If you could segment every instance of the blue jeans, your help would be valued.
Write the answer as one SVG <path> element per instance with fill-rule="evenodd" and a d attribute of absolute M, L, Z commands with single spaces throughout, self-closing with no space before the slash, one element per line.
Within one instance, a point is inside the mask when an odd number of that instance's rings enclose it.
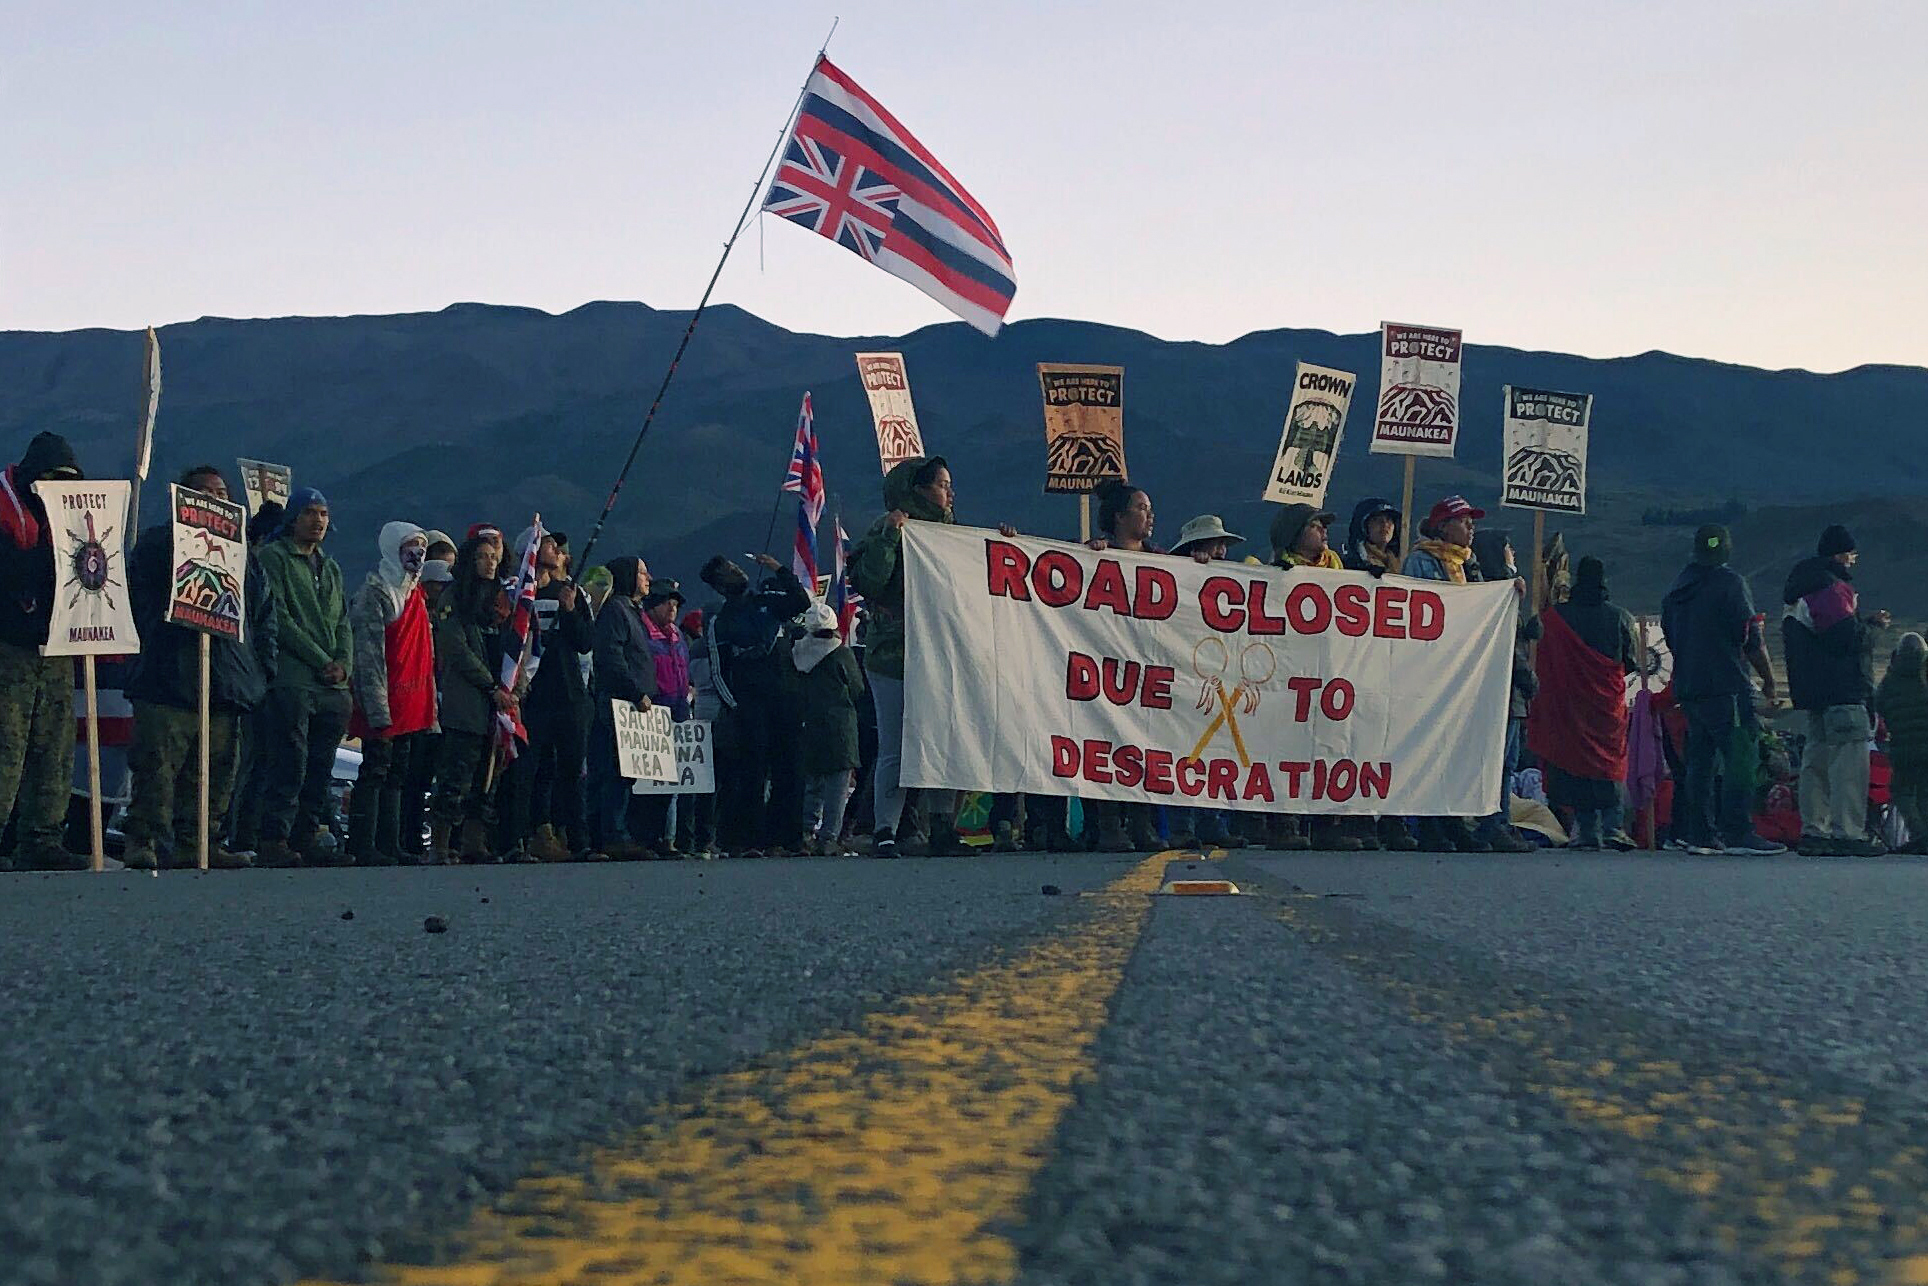
<path fill-rule="evenodd" d="M 1492 835 L 1510 825 L 1510 788 L 1512 779 L 1518 767 L 1524 734 L 1525 718 L 1508 716 L 1505 736 L 1499 810 L 1481 821 L 1479 830 L 1485 835 Z"/>

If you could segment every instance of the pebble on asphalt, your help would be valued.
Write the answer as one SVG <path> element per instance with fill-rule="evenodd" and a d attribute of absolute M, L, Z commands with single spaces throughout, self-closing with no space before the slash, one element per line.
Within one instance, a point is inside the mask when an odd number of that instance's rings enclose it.
<path fill-rule="evenodd" d="M 1044 884 L 1041 889 L 1042 896 L 1057 896 L 1062 894 L 1062 889 L 1058 886 L 1054 884 Z"/>
<path fill-rule="evenodd" d="M 354 913 L 352 909 L 344 909 L 340 914 L 340 919 L 344 921 L 352 921 L 354 918 Z"/>
<path fill-rule="evenodd" d="M 443 933 L 447 931 L 449 926 L 446 918 L 439 916 L 430 916 L 425 918 L 423 925 L 425 932 L 433 934 Z"/>

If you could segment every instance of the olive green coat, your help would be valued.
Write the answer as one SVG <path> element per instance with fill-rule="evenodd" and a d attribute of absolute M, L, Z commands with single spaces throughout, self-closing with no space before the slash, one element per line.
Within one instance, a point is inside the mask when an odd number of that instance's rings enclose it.
<path fill-rule="evenodd" d="M 859 767 L 858 708 L 864 689 L 864 681 L 851 648 L 842 645 L 806 672 L 791 670 L 800 695 L 803 718 L 802 741 L 802 771 L 808 776 L 824 776 Z"/>
<path fill-rule="evenodd" d="M 902 533 L 888 522 L 888 510 L 902 510 L 914 521 L 950 523 L 953 517 L 918 496 L 911 479 L 927 458 L 916 457 L 901 462 L 884 476 L 883 493 L 887 514 L 874 522 L 850 553 L 850 573 L 853 584 L 865 599 L 870 616 L 865 638 L 865 666 L 872 674 L 902 680 L 905 654 L 904 583 L 901 557 Z"/>

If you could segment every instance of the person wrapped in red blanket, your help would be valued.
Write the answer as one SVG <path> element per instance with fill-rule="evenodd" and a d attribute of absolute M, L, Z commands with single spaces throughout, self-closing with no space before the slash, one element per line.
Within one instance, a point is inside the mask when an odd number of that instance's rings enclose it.
<path fill-rule="evenodd" d="M 1550 802 L 1575 813 L 1574 849 L 1595 850 L 1608 846 L 1624 851 L 1636 846 L 1622 828 L 1619 784 L 1625 775 L 1628 720 L 1624 675 L 1634 671 L 1637 656 L 1633 621 L 1629 614 L 1609 601 L 1601 560 L 1587 556 L 1578 563 L 1571 599 L 1547 608 L 1535 665 L 1541 687 L 1527 717 L 1527 744 L 1545 767 Z"/>

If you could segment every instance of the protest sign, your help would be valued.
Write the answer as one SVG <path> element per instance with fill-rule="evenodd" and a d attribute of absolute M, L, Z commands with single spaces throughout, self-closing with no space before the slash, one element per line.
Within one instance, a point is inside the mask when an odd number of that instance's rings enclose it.
<path fill-rule="evenodd" d="M 1042 392 L 1047 443 L 1047 493 L 1091 493 L 1105 480 L 1126 478 L 1122 408 L 1123 367 L 1040 363 L 1038 369 Z"/>
<path fill-rule="evenodd" d="M 169 490 L 172 537 L 172 576 L 166 621 L 239 642 L 244 636 L 244 580 L 247 556 L 245 541 L 246 514 L 241 506 L 174 484 Z"/>
<path fill-rule="evenodd" d="M 1503 389 L 1504 408 L 1503 451 L 1505 466 L 1501 505 L 1571 514 L 1585 513 L 1585 477 L 1587 444 L 1592 396 L 1509 386 Z"/>
<path fill-rule="evenodd" d="M 1278 451 L 1263 497 L 1270 501 L 1323 505 L 1342 437 L 1343 429 L 1357 377 L 1353 374 L 1300 362 L 1296 368 L 1294 387 Z"/>
<path fill-rule="evenodd" d="M 128 592 L 123 535 L 132 483 L 125 481 L 39 481 L 33 485 L 45 508 L 54 537 L 55 589 L 48 639 L 40 648 L 43 655 L 102 655 L 138 653 L 139 645 Z"/>
<path fill-rule="evenodd" d="M 856 353 L 855 357 L 861 380 L 871 407 L 882 467 L 885 473 L 906 459 L 923 456 L 924 449 L 908 382 L 907 369 L 902 355 L 897 353 Z"/>
<path fill-rule="evenodd" d="M 908 787 L 980 789 L 1260 811 L 1481 816 L 1498 808 L 1517 601 L 1510 583 L 1459 585 L 1309 568 L 1291 570 L 1130 554 L 932 523 L 910 523 L 905 528 L 907 651 L 903 781 Z"/>
<path fill-rule="evenodd" d="M 674 783 L 677 777 L 670 710 L 658 704 L 645 711 L 624 700 L 612 699 L 619 774 L 628 779 Z"/>
<path fill-rule="evenodd" d="M 675 764 L 675 778 L 667 781 L 636 780 L 632 786 L 633 794 L 715 794 L 714 764 L 712 754 L 712 723 L 706 720 L 687 720 L 672 724 Z"/>
<path fill-rule="evenodd" d="M 289 466 L 237 457 L 248 511 L 251 515 L 259 512 L 265 503 L 272 502 L 285 508 L 291 495 L 292 470 Z"/>
<path fill-rule="evenodd" d="M 137 479 L 145 480 L 151 468 L 153 440 L 161 391 L 161 373 L 160 350 L 156 331 L 151 326 L 146 329 L 144 368 L 143 407 L 137 434 L 135 458 L 135 472 Z"/>
<path fill-rule="evenodd" d="M 1460 331 L 1387 322 L 1382 324 L 1382 360 L 1380 393 L 1370 453 L 1453 457 L 1458 429 L 1462 347 Z"/>

